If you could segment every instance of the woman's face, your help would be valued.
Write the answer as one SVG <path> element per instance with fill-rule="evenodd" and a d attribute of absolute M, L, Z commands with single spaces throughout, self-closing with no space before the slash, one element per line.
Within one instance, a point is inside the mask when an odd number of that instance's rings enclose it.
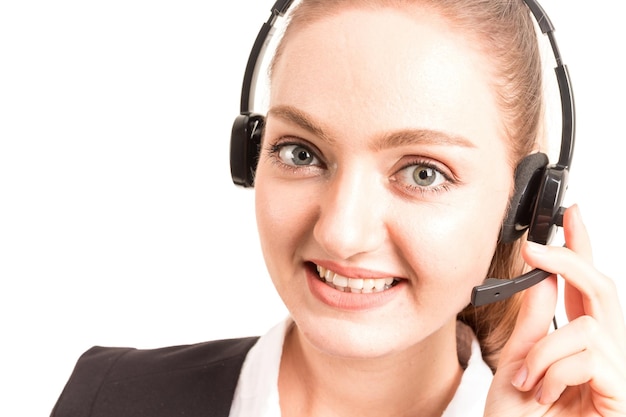
<path fill-rule="evenodd" d="M 264 256 L 273 282 L 302 333 L 314 345 L 329 353 L 354 357 L 382 356 L 419 343 L 450 322 L 470 300 L 471 289 L 485 278 L 493 254 L 512 183 L 512 173 L 487 59 L 479 54 L 463 36 L 455 33 L 433 14 L 385 9 L 376 11 L 348 10 L 299 29 L 291 35 L 275 68 L 264 140 L 255 182 L 257 219 Z"/>

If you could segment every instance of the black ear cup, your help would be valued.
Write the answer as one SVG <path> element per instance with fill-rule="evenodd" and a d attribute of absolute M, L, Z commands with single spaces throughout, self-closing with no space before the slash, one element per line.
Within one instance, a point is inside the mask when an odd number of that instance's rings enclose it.
<path fill-rule="evenodd" d="M 501 228 L 500 237 L 500 241 L 506 243 L 512 242 L 521 237 L 531 224 L 533 215 L 544 175 L 545 169 L 548 164 L 548 158 L 546 154 L 542 153 L 534 153 L 527 156 L 520 162 L 515 171 L 515 177 L 514 192 L 510 200 L 509 210 Z"/>
<path fill-rule="evenodd" d="M 565 192 L 567 188 L 568 172 L 566 168 L 559 166 L 552 166 L 545 171 L 538 192 L 537 199 L 529 227 L 528 240 L 542 244 L 548 244 L 554 236 L 558 226 L 562 226 L 564 209 L 562 206 Z"/>
<path fill-rule="evenodd" d="M 244 187 L 253 187 L 256 168 L 258 161 L 265 120 L 263 116 L 258 114 L 241 114 L 236 118 L 232 128 L 231 137 L 230 156 L 231 176 L 234 183 Z"/>

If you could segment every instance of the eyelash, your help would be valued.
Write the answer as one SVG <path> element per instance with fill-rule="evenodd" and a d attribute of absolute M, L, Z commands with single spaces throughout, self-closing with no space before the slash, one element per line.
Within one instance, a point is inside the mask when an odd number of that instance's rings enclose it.
<path fill-rule="evenodd" d="M 303 169 L 320 168 L 318 167 L 324 168 L 323 162 L 319 155 L 319 152 L 312 150 L 310 145 L 305 144 L 297 140 L 290 139 L 283 141 L 278 140 L 276 143 L 270 144 L 267 150 L 268 155 L 273 162 L 281 167 L 294 172 L 297 172 Z M 319 161 L 319 165 L 302 165 L 300 166 L 288 164 L 283 161 L 280 154 L 282 150 L 290 146 L 296 146 L 304 149 L 311 154 L 311 156 Z"/>
<path fill-rule="evenodd" d="M 450 190 L 451 186 L 457 184 L 458 180 L 451 174 L 449 174 L 437 164 L 427 159 L 416 157 L 406 163 L 393 174 L 391 181 L 400 185 L 407 192 L 411 194 L 418 193 L 422 195 L 441 193 Z M 290 138 L 291 139 L 283 141 L 279 140 L 275 143 L 268 145 L 267 154 L 273 162 L 282 168 L 295 173 L 302 172 L 302 169 L 320 168 L 324 169 L 324 165 L 318 152 L 311 150 L 311 146 Z M 412 167 L 416 167 L 420 166 L 432 170 L 443 177 L 444 183 L 433 187 L 427 186 L 413 185 L 398 178 L 402 172 Z M 280 155 L 281 151 L 290 146 L 296 146 L 301 147 L 311 154 L 311 156 L 319 161 L 319 165 L 304 165 L 300 166 L 288 164 L 283 161 Z"/>

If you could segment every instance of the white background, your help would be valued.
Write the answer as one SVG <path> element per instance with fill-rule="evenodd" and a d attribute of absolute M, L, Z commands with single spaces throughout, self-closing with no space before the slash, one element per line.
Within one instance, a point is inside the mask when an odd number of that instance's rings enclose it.
<path fill-rule="evenodd" d="M 0 416 L 47 416 L 80 354 L 94 344 L 153 347 L 262 333 L 286 314 L 267 277 L 254 231 L 253 192 L 232 186 L 228 158 L 231 124 L 238 111 L 241 78 L 248 53 L 260 25 L 267 19 L 272 0 L 221 1 L 111 0 L 107 1 L 25 0 L 0 3 L 0 404 Z M 557 37 L 574 82 L 578 111 L 578 141 L 567 201 L 579 203 L 595 243 L 596 266 L 617 280 L 622 299 L 626 299 L 621 263 L 625 228 L 621 212 L 622 170 L 626 89 L 619 61 L 626 33 L 615 1 L 544 0 L 543 4 L 557 27 Z"/>

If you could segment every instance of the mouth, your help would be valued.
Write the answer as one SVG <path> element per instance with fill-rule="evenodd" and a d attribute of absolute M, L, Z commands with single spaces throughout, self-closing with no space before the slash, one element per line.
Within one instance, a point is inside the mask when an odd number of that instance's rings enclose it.
<path fill-rule="evenodd" d="M 366 294 L 383 292 L 392 288 L 401 281 L 393 277 L 367 278 L 353 278 L 340 275 L 331 270 L 315 264 L 314 264 L 319 280 L 338 291 L 359 294 Z"/>

